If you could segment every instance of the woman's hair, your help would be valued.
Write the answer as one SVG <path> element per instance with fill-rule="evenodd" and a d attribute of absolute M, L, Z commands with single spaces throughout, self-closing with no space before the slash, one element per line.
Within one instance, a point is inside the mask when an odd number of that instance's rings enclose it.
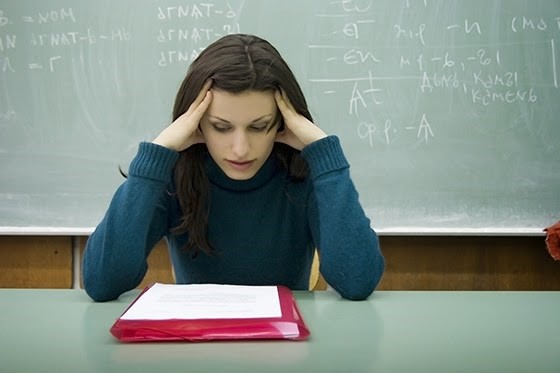
<path fill-rule="evenodd" d="M 211 44 L 192 62 L 177 94 L 173 111 L 173 121 L 187 111 L 208 79 L 212 79 L 212 89 L 233 93 L 239 93 L 247 91 L 272 91 L 282 89 L 297 112 L 312 121 L 303 93 L 293 73 L 278 51 L 267 41 L 256 36 L 241 34 L 226 35 Z M 205 144 L 196 144 L 181 152 L 174 170 L 176 193 L 182 212 L 180 224 L 172 229 L 173 234 L 189 233 L 186 248 L 196 256 L 200 250 L 210 255 L 214 252 L 207 236 L 207 231 L 209 204 L 209 185 L 204 166 L 205 156 L 208 152 Z M 298 151 L 284 144 L 275 142 L 272 153 L 293 181 L 299 181 L 306 177 L 308 172 L 307 164 Z M 281 131 L 284 127 L 281 113 L 277 110 L 275 123 Z"/>

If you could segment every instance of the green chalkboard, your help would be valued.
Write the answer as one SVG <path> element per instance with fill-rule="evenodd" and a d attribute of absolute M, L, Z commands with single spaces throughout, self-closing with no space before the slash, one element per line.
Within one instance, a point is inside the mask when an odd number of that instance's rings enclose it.
<path fill-rule="evenodd" d="M 0 232 L 89 232 L 101 218 L 115 189 L 123 180 L 118 171 L 119 165 L 126 169 L 142 140 L 152 140 L 170 121 L 174 96 L 190 62 L 205 46 L 227 32 L 255 33 L 270 40 L 289 61 L 305 92 L 317 125 L 341 138 L 360 197 L 375 229 L 382 233 L 435 233 L 458 232 L 533 233 L 560 219 L 560 2 L 556 0 L 344 0 L 340 1 L 260 0 L 199 1 L 177 0 L 1 0 L 0 5 L 0 169 Z"/>

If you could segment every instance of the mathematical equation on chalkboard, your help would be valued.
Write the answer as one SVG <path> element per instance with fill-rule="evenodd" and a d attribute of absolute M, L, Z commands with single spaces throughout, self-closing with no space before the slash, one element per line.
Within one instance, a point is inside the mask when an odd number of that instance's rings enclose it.
<path fill-rule="evenodd" d="M 417 111 L 417 116 L 404 123 L 388 115 L 377 115 L 384 107 L 401 98 L 394 94 L 408 86 L 408 93 L 418 101 L 424 96 L 439 94 L 456 97 L 463 104 L 482 110 L 496 106 L 538 105 L 544 86 L 559 89 L 560 55 L 557 49 L 557 41 L 560 37 L 560 5 L 557 14 L 545 14 L 534 17 L 516 11 L 504 19 L 496 30 L 496 17 L 448 19 L 434 19 L 414 16 L 420 9 L 426 15 L 437 14 L 441 3 L 425 0 L 408 0 L 403 2 L 397 17 L 387 19 L 388 13 L 371 1 L 344 1 L 327 3 L 315 13 L 313 23 L 317 29 L 308 48 L 313 66 L 320 66 L 309 80 L 325 96 L 345 97 L 347 114 L 356 121 L 356 134 L 373 148 L 379 142 L 391 144 L 400 132 L 407 132 L 415 136 L 418 142 L 427 143 L 437 136 L 438 123 L 434 123 L 429 112 Z M 530 56 L 547 68 L 539 73 L 538 80 L 530 74 L 516 53 L 524 45 L 530 45 Z M 383 35 L 372 41 L 372 35 Z M 492 34 L 499 34 L 501 38 L 494 38 Z"/>
<path fill-rule="evenodd" d="M 437 138 L 444 123 L 422 102 L 439 100 L 471 107 L 473 111 L 505 107 L 536 107 L 550 88 L 559 89 L 560 55 L 557 45 L 560 38 L 560 14 L 524 14 L 524 6 L 505 16 L 491 11 L 465 15 L 461 12 L 438 13 L 443 3 L 429 0 L 404 0 L 391 3 L 391 11 L 372 0 L 345 0 L 332 2 L 316 2 L 311 14 L 306 15 L 312 32 L 308 39 L 290 42 L 307 44 L 307 59 L 311 67 L 304 78 L 319 101 L 333 99 L 338 102 L 336 108 L 354 123 L 355 135 L 370 147 L 393 144 L 407 134 L 419 144 L 429 144 Z M 176 66 L 185 66 L 195 59 L 205 46 L 223 35 L 240 32 L 259 32 L 246 29 L 240 19 L 250 2 L 200 2 L 186 3 L 178 1 L 161 5 L 157 3 L 147 10 L 147 17 L 141 20 L 129 19 L 125 22 L 100 22 L 100 18 L 78 7 L 69 6 L 53 9 L 44 8 L 23 14 L 16 14 L 0 7 L 0 74 L 6 76 L 23 71 L 48 74 L 69 71 L 80 65 L 86 71 L 84 52 L 105 48 L 124 49 L 143 48 L 145 56 L 155 68 L 163 70 Z M 0 120 L 10 120 L 18 114 L 12 107 L 1 107 Z M 408 117 L 394 114 L 403 110 L 395 107 L 395 102 L 407 102 L 405 109 L 414 114 Z M 118 60 L 104 61 L 100 52 L 96 59 L 103 64 L 119 64 Z M 538 74 L 526 66 L 538 60 Z M 526 59 L 518 58 L 521 48 L 528 50 Z M 447 7 L 459 6 L 457 2 L 445 2 Z"/>
<path fill-rule="evenodd" d="M 55 53 L 62 48 L 81 48 L 101 43 L 128 43 L 135 37 L 131 29 L 124 26 L 119 26 L 103 30 L 99 30 L 81 21 L 79 12 L 72 7 L 40 11 L 34 14 L 13 16 L 0 9 L 0 29 L 14 23 L 24 23 L 29 31 L 25 36 L 8 32 L 0 34 L 0 53 L 5 54 L 2 59 L 2 72 L 15 72 L 17 68 L 40 69 L 51 72 L 61 67 L 63 56 Z M 162 7 L 158 6 L 153 9 L 153 21 L 161 24 L 151 40 L 161 44 L 181 45 L 179 43 L 190 43 L 190 48 L 172 48 L 162 47 L 155 59 L 158 66 L 165 67 L 171 64 L 188 63 L 195 59 L 203 48 L 209 43 L 223 35 L 240 32 L 240 25 L 234 21 L 227 22 L 237 17 L 239 9 L 234 9 L 231 4 L 194 3 L 194 4 Z M 8 52 L 17 48 L 20 44 L 40 48 L 51 48 L 53 55 L 40 60 L 20 62 L 16 68 Z M 202 26 L 184 27 L 165 27 L 165 23 L 171 20 L 186 20 L 199 22 Z M 73 25 L 77 29 L 68 31 Z M 50 26 L 59 25 L 60 29 Z M 221 19 L 223 23 L 215 23 Z"/>

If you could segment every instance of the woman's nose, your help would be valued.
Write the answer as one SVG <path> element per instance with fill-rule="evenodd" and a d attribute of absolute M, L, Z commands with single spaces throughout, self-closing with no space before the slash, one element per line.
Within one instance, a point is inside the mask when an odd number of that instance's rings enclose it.
<path fill-rule="evenodd" d="M 243 158 L 248 154 L 250 149 L 249 140 L 244 132 L 240 131 L 233 134 L 232 150 L 235 156 L 239 158 Z"/>

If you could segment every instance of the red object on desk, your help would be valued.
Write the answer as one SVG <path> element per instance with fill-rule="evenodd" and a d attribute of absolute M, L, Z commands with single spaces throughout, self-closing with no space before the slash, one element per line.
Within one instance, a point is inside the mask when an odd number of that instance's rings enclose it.
<path fill-rule="evenodd" d="M 282 286 L 277 286 L 281 311 L 281 317 L 265 318 L 213 319 L 198 319 L 134 320 L 118 318 L 110 329 L 111 334 L 120 341 L 125 342 L 187 341 L 194 342 L 200 342 L 216 340 L 259 339 L 278 339 L 301 340 L 308 338 L 310 333 L 301 315 L 290 288 Z M 142 292 L 131 304 L 127 310 L 151 287 L 147 286 Z"/>
<path fill-rule="evenodd" d="M 545 241 L 547 246 L 548 251 L 552 257 L 556 260 L 560 260 L 560 221 L 544 229 L 546 233 L 546 237 Z"/>

